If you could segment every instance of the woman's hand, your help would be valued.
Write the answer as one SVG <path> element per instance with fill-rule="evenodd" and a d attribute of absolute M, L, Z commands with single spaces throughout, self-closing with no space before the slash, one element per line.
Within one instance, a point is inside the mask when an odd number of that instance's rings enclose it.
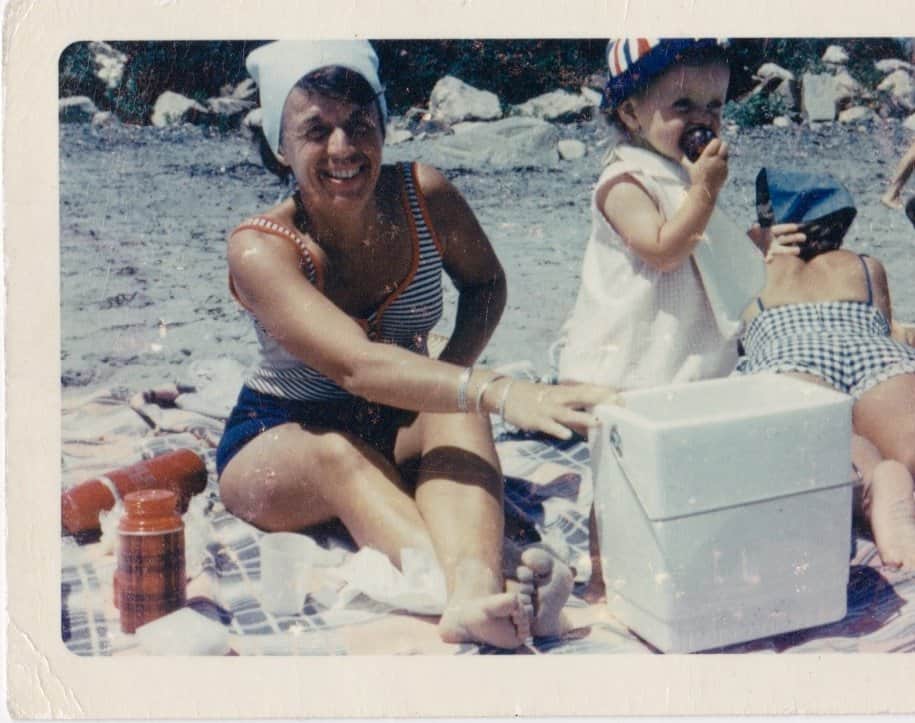
<path fill-rule="evenodd" d="M 712 200 L 716 199 L 728 176 L 728 158 L 729 152 L 727 143 L 715 138 L 707 145 L 695 163 L 691 163 L 684 157 L 683 164 L 690 176 L 691 185 L 703 188 Z"/>
<path fill-rule="evenodd" d="M 493 412 L 504 413 L 504 420 L 524 430 L 543 432 L 560 439 L 570 439 L 573 431 L 586 436 L 588 429 L 598 426 L 599 420 L 591 411 L 596 404 L 618 404 L 619 400 L 615 390 L 607 387 L 585 384 L 549 385 L 514 379 L 505 379 L 493 384 L 487 395 L 487 405 Z"/>
<path fill-rule="evenodd" d="M 770 263 L 776 256 L 783 255 L 799 256 L 800 252 L 799 244 L 806 240 L 806 235 L 799 231 L 800 226 L 794 223 L 784 224 L 777 224 L 771 227 L 763 228 L 757 223 L 750 228 L 747 235 L 764 254 L 766 263 Z"/>

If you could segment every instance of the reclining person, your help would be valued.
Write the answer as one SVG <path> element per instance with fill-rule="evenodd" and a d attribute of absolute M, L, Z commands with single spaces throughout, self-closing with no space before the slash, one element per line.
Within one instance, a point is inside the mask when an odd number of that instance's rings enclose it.
<path fill-rule="evenodd" d="M 889 567 L 915 568 L 915 499 L 912 492 L 915 469 L 915 348 L 893 338 L 890 296 L 884 266 L 876 259 L 839 248 L 856 213 L 851 196 L 843 186 L 829 176 L 764 169 L 757 180 L 757 199 L 762 227 L 754 228 L 753 238 L 767 255 L 767 285 L 745 316 L 747 324 L 742 339 L 745 354 L 737 365 L 737 373 L 783 372 L 854 396 L 852 459 L 863 483 L 862 511 L 869 522 L 882 562 Z M 797 224 L 793 227 L 779 226 L 777 235 L 765 225 Z"/>

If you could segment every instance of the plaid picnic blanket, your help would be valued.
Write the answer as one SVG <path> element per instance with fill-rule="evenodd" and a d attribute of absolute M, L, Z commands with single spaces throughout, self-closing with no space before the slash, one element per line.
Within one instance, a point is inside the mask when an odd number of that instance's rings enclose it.
<path fill-rule="evenodd" d="M 259 540 L 263 533 L 228 513 L 220 502 L 215 476 L 214 453 L 223 425 L 219 410 L 226 402 L 217 395 L 203 396 L 187 385 L 187 404 L 162 404 L 154 393 L 132 396 L 125 390 L 108 390 L 65 398 L 63 408 L 63 443 L 62 478 L 64 488 L 102 472 L 173 449 L 192 448 L 206 460 L 209 472 L 208 487 L 191 503 L 198 523 L 188 538 L 188 607 L 226 627 L 233 653 L 245 655 L 482 654 L 504 653 L 488 646 L 444 644 L 438 637 L 435 617 L 411 615 L 363 595 L 341 607 L 319 595 L 309 595 L 301 614 L 276 616 L 263 609 L 259 599 Z M 539 538 L 576 569 L 576 588 L 565 609 L 574 629 L 560 638 L 538 639 L 520 652 L 560 654 L 650 653 L 654 650 L 621 625 L 600 605 L 588 605 L 580 596 L 591 571 L 588 550 L 588 514 L 592 498 L 588 448 L 581 440 L 565 442 L 513 435 L 501 429 L 497 448 L 506 478 L 506 526 L 518 540 Z M 858 535 L 848 588 L 848 614 L 841 622 L 724 648 L 717 652 L 915 652 L 915 574 L 881 569 L 873 542 Z M 61 579 L 61 635 L 69 651 L 82 656 L 143 654 L 135 636 L 122 634 L 113 601 L 112 580 L 116 560 L 105 540 L 85 544 L 63 535 Z M 317 534 L 319 543 L 340 561 L 354 553 L 354 547 L 338 527 Z M 235 382 L 229 373 L 227 387 Z"/>

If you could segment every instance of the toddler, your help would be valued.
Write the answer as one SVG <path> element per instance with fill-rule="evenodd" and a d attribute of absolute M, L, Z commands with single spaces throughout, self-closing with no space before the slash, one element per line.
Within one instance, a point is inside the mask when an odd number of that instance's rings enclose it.
<path fill-rule="evenodd" d="M 724 47 L 715 39 L 613 39 L 608 45 L 609 80 L 604 93 L 604 110 L 621 139 L 608 153 L 591 201 L 592 229 L 584 257 L 581 286 L 573 312 L 564 326 L 558 373 L 561 381 L 598 383 L 622 389 L 641 388 L 729 375 L 737 362 L 737 339 L 743 311 L 763 286 L 765 278 L 763 257 L 747 237 L 715 207 L 728 172 L 728 145 L 718 138 L 730 74 Z M 592 583 L 587 597 L 594 599 L 604 594 L 598 560 L 594 514 L 591 510 Z"/>
<path fill-rule="evenodd" d="M 912 476 L 915 472 L 915 348 L 893 337 L 890 297 L 885 270 L 878 260 L 839 248 L 856 212 L 847 189 L 829 176 L 763 168 L 757 186 L 771 203 L 771 217 L 783 225 L 801 223 L 788 243 L 779 234 L 772 238 L 766 287 L 747 312 L 748 323 L 743 341 L 746 352 L 737 367 L 739 373 L 769 372 L 786 373 L 854 396 L 852 458 L 863 483 L 862 511 L 870 525 L 882 562 L 889 567 L 915 568 L 915 501 Z"/>
<path fill-rule="evenodd" d="M 715 39 L 619 39 L 608 43 L 609 80 L 604 96 L 605 111 L 622 138 L 609 152 L 591 200 L 592 232 L 585 251 L 581 285 L 575 307 L 564 327 L 564 345 L 559 358 L 560 380 L 599 383 L 623 389 L 640 388 L 728 375 L 735 366 L 741 312 L 764 285 L 764 263 L 755 246 L 715 206 L 728 172 L 728 146 L 718 137 L 729 79 L 729 69 L 724 49 Z"/>

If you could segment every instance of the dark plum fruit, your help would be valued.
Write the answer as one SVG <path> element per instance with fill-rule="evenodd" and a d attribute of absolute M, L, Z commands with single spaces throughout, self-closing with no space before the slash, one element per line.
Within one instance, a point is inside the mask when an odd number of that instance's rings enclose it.
<path fill-rule="evenodd" d="M 695 162 L 700 156 L 705 148 L 716 136 L 713 130 L 704 126 L 697 126 L 686 131 L 680 139 L 680 147 L 691 162 Z"/>

